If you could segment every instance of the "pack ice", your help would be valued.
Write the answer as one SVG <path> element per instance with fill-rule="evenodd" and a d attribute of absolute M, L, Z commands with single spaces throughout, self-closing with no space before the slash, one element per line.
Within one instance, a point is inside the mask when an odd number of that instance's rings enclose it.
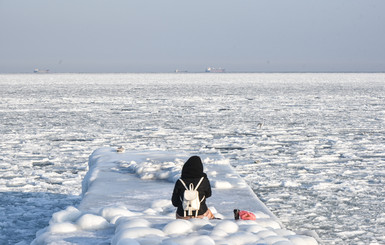
<path fill-rule="evenodd" d="M 47 227 L 37 232 L 33 245 L 44 244 L 101 244 L 126 245 L 142 244 L 180 245 L 230 244 L 239 245 L 243 244 L 306 245 L 318 244 L 318 239 L 316 232 L 295 232 L 285 229 L 279 221 L 259 199 L 245 182 L 231 167 L 228 160 L 214 157 L 201 156 L 204 162 L 204 167 L 212 186 L 213 195 L 206 201 L 209 207 L 218 219 L 212 220 L 202 219 L 180 220 L 175 219 L 175 209 L 171 203 L 171 196 L 175 181 L 180 177 L 181 168 L 190 155 L 184 153 L 149 151 L 138 152 L 130 151 L 119 153 L 115 148 L 101 148 L 94 151 L 89 158 L 89 169 L 82 183 L 82 193 L 83 197 L 79 207 L 69 207 L 64 210 L 54 213 Z M 252 221 L 234 220 L 233 208 L 254 212 L 257 219 Z"/>

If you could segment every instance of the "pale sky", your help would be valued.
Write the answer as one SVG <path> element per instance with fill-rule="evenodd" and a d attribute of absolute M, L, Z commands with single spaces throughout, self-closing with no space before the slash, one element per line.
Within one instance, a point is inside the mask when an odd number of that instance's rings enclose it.
<path fill-rule="evenodd" d="M 52 72 L 172 72 L 177 69 L 193 72 L 202 72 L 209 66 L 225 68 L 229 72 L 321 72 L 325 71 L 338 72 L 366 72 L 385 71 L 385 0 L 379 0 L 184 0 L 0 0 L 0 73 L 31 72 L 36 68 L 48 69 Z"/>

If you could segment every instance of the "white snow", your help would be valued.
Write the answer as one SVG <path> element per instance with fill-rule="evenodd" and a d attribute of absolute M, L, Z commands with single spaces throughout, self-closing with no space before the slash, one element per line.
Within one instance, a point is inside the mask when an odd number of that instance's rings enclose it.
<path fill-rule="evenodd" d="M 232 186 L 228 181 L 222 180 L 224 181 L 218 180 L 212 183 L 213 187 L 220 189 L 231 189 L 232 187 Z"/>
<path fill-rule="evenodd" d="M 53 214 L 51 219 L 50 222 L 51 223 L 61 223 L 69 221 L 72 222 L 76 220 L 76 219 L 80 217 L 81 213 L 77 208 L 70 206 L 65 209 L 66 210 L 59 211 Z"/>
<path fill-rule="evenodd" d="M 48 232 L 53 234 L 62 233 L 69 233 L 76 232 L 80 227 L 77 226 L 77 225 L 70 222 L 61 222 L 59 223 L 54 223 L 49 226 L 48 231 Z M 43 234 L 46 235 L 48 234 Z"/>
<path fill-rule="evenodd" d="M 190 221 L 184 220 L 176 220 L 167 224 L 163 229 L 164 233 L 168 235 L 175 235 L 177 234 L 182 235 L 190 233 L 192 230 L 193 225 Z"/>
<path fill-rule="evenodd" d="M 101 209 L 100 214 L 103 218 L 104 217 L 110 222 L 116 218 L 117 217 L 123 216 L 124 217 L 134 216 L 135 214 L 128 210 L 124 207 L 106 207 Z"/>
<path fill-rule="evenodd" d="M 232 221 L 224 220 L 214 227 L 214 232 L 217 231 L 222 231 L 228 234 L 234 233 L 237 232 L 239 227 L 238 226 L 235 222 Z"/>
<path fill-rule="evenodd" d="M 301 234 L 302 230 L 315 230 L 326 244 L 383 244 L 385 240 L 385 219 L 383 214 L 385 163 L 384 147 L 385 143 L 385 74 L 240 74 L 0 74 L 0 202 L 0 241 L 5 244 L 28 245 L 36 236 L 35 232 L 47 226 L 54 213 L 65 210 L 70 206 L 78 208 L 80 213 L 69 211 L 58 224 L 68 222 L 75 225 L 78 218 L 85 213 L 79 206 L 82 196 L 81 184 L 88 169 L 87 160 L 93 150 L 104 146 L 123 147 L 127 150 L 150 151 L 174 151 L 187 153 L 177 159 L 167 159 L 171 163 L 182 162 L 187 155 L 219 155 L 228 162 L 287 228 Z M 140 166 L 149 173 L 141 171 L 130 161 L 124 161 L 115 166 L 117 171 L 132 173 L 142 180 L 161 179 L 163 183 L 176 179 L 180 171 L 176 168 L 172 171 L 151 163 L 151 159 L 144 161 L 133 159 L 134 163 L 149 162 Z M 120 215 L 135 216 L 138 211 L 119 202 L 103 216 L 100 210 L 92 210 L 91 214 L 102 216 L 113 226 Z M 211 179 L 218 191 L 232 190 L 243 183 L 221 175 L 219 170 L 208 170 L 208 175 L 219 179 Z M 155 215 L 161 211 L 166 215 L 172 213 L 165 204 L 147 204 L 144 214 Z M 106 237 L 108 232 L 113 233 L 114 226 L 103 230 L 91 231 L 101 237 Z M 221 206 L 211 206 L 221 212 Z M 168 201 L 170 197 L 158 199 Z"/>
<path fill-rule="evenodd" d="M 104 217 L 92 214 L 83 214 L 76 222 L 76 224 L 80 229 L 85 230 L 100 230 L 109 227 L 109 223 L 107 221 Z"/>
<path fill-rule="evenodd" d="M 242 179 L 234 171 L 227 160 L 204 158 L 205 172 L 217 173 L 209 179 L 218 184 L 212 186 L 213 196 L 206 200 L 214 215 L 222 218 L 213 220 L 203 219 L 181 220 L 175 219 L 175 209 L 172 205 L 170 200 L 174 184 L 178 177 L 183 161 L 180 153 L 153 151 L 127 151 L 123 153 L 118 153 L 115 148 L 101 148 L 93 152 L 89 159 L 89 170 L 83 181 L 83 199 L 78 208 L 69 207 L 64 210 L 54 213 L 48 227 L 39 232 L 32 245 L 47 244 L 64 244 L 68 241 L 78 244 L 94 244 L 110 241 L 112 245 L 125 244 L 232 244 L 240 245 L 245 244 L 288 244 L 305 245 L 318 244 L 316 240 L 317 236 L 306 236 L 284 229 L 279 221 L 255 195 Z M 233 212 L 235 208 L 246 209 L 255 213 L 257 219 L 253 221 L 234 220 Z M 143 175 L 143 169 L 150 173 L 155 173 Z"/>

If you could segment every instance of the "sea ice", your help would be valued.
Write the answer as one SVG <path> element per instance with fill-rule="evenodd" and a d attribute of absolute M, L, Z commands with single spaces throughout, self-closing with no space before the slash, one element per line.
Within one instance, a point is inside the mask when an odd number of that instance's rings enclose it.
<path fill-rule="evenodd" d="M 81 214 L 81 210 L 80 212 L 77 208 L 70 206 L 65 209 L 66 210 L 59 211 L 53 214 L 51 220 L 50 219 L 50 224 L 52 223 L 56 223 L 71 222 L 75 221 Z"/>
<path fill-rule="evenodd" d="M 72 233 L 77 231 L 78 230 L 78 226 L 70 222 L 62 222 L 58 223 L 50 224 L 48 231 L 55 234 L 56 233 Z"/>
<path fill-rule="evenodd" d="M 80 229 L 89 231 L 90 230 L 101 230 L 106 228 L 109 227 L 109 222 L 108 224 L 107 220 L 100 216 L 92 214 L 84 214 L 76 221 L 76 225 L 78 225 Z"/>
<path fill-rule="evenodd" d="M 179 171 L 183 162 L 178 160 L 173 162 L 167 161 L 171 156 L 171 152 L 140 152 L 128 151 L 118 154 L 114 148 L 102 148 L 95 151 L 90 157 L 90 169 L 83 182 L 83 199 L 79 208 L 68 207 L 64 210 L 54 213 L 48 227 L 39 231 L 32 245 L 45 244 L 59 244 L 68 241 L 78 244 L 86 244 L 110 241 L 112 245 L 135 244 L 158 244 L 162 245 L 173 244 L 232 244 L 236 245 L 251 244 L 289 244 L 293 245 L 318 244 L 312 236 L 299 235 L 283 228 L 278 220 L 255 195 L 251 190 L 233 170 L 226 161 L 207 160 L 204 167 L 210 172 L 217 172 L 215 176 L 209 177 L 215 183 L 223 183 L 213 186 L 213 196 L 207 200 L 214 215 L 221 218 L 212 220 L 204 219 L 195 219 L 187 220 L 175 219 L 175 209 L 172 205 L 170 199 L 163 199 L 167 196 L 170 198 L 175 179 L 164 181 L 163 177 L 155 174 L 148 178 L 143 178 L 139 173 L 144 166 L 148 171 L 156 171 L 163 168 L 156 167 L 164 162 L 169 172 Z M 253 211 L 258 219 L 255 220 L 234 220 L 232 211 L 234 207 L 243 208 Z M 135 158 L 135 171 L 126 172 L 127 164 L 122 168 L 122 162 L 132 162 Z"/>
<path fill-rule="evenodd" d="M 35 236 L 36 231 L 46 226 L 54 213 L 69 206 L 79 207 L 82 180 L 88 170 L 87 161 L 91 150 L 103 146 L 123 146 L 127 149 L 185 152 L 177 159 L 167 159 L 163 164 L 181 162 L 190 154 L 221 155 L 236 171 L 290 230 L 315 229 L 326 243 L 347 244 L 355 243 L 372 244 L 384 244 L 385 227 L 382 215 L 384 198 L 384 136 L 385 73 L 357 74 L 352 73 L 338 74 L 238 74 L 195 74 L 47 74 L 40 76 L 33 74 L 0 74 L 0 112 L 2 121 L 0 167 L 0 240 L 6 244 L 29 244 Z M 154 175 L 166 182 L 177 180 L 180 169 L 155 171 Z M 115 171 L 129 173 L 135 170 L 127 168 L 131 160 L 140 163 L 152 160 L 125 159 L 114 164 Z M 162 210 L 162 215 L 173 219 L 172 206 Z M 226 180 L 235 188 L 240 184 L 222 177 L 218 179 Z M 101 229 L 100 240 L 111 241 Z M 148 211 L 160 212 L 158 208 L 147 205 Z M 113 206 L 119 209 L 125 201 L 119 200 Z M 225 206 L 212 199 L 219 211 Z M 100 215 L 100 210 L 89 207 L 93 214 Z M 127 210 L 136 215 L 138 210 L 127 206 Z M 207 170 L 208 175 L 214 177 L 216 170 Z M 226 219 L 226 213 L 217 213 L 216 216 Z M 109 221 L 114 224 L 119 215 Z"/>
<path fill-rule="evenodd" d="M 182 235 L 185 234 L 189 233 L 193 226 L 193 225 L 190 221 L 184 220 L 175 220 L 175 221 L 168 223 L 163 229 L 164 233 L 169 235 L 180 234 Z"/>

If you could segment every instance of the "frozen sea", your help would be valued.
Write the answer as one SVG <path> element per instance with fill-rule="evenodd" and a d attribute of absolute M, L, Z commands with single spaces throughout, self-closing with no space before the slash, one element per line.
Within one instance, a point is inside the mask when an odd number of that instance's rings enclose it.
<path fill-rule="evenodd" d="M 229 159 L 231 164 L 253 189 L 258 196 L 288 229 L 297 230 L 306 229 L 315 230 L 326 244 L 385 244 L 385 191 L 385 74 L 308 74 L 0 74 L 0 135 L 0 244 L 29 244 L 35 237 L 35 232 L 46 226 L 53 213 L 80 202 L 81 182 L 87 171 L 88 156 L 96 149 L 105 146 L 122 146 L 130 150 L 167 150 L 188 152 L 192 154 L 219 154 Z"/>

